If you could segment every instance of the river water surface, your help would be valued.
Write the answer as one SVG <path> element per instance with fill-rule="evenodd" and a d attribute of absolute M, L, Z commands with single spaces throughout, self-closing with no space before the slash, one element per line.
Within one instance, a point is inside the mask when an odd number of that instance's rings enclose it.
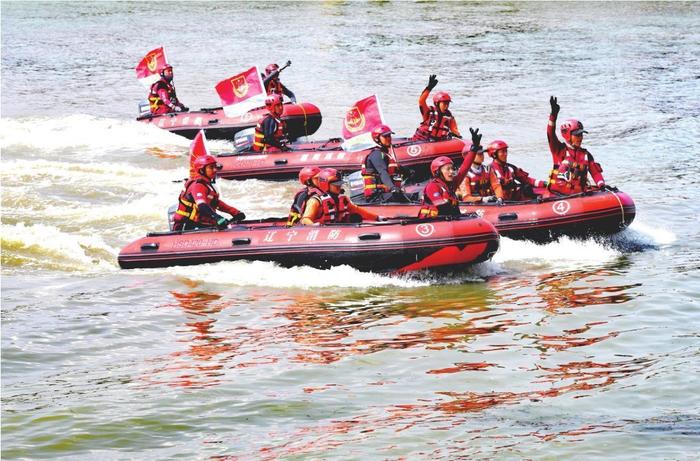
<path fill-rule="evenodd" d="M 696 459 L 700 443 L 700 247 L 698 231 L 700 100 L 700 3 L 271 3 L 38 3 L 2 2 L 2 114 L 0 128 L 2 199 L 2 459 L 10 459 L 640 459 Z M 148 50 L 165 45 L 182 101 L 191 108 L 218 106 L 215 83 L 253 65 L 292 61 L 282 78 L 300 99 L 318 104 L 325 117 L 316 139 L 338 135 L 344 111 L 357 99 L 377 93 L 387 121 L 399 135 L 411 135 L 419 120 L 417 98 L 432 73 L 439 75 L 438 89 L 450 91 L 459 128 L 480 127 L 486 142 L 499 138 L 510 143 L 510 160 L 543 179 L 551 165 L 545 136 L 550 94 L 560 97 L 561 119 L 579 117 L 589 132 L 584 142 L 604 168 L 606 180 L 634 197 L 638 216 L 630 228 L 610 240 L 563 240 L 545 245 L 503 239 L 494 260 L 454 274 L 413 278 L 361 273 L 344 266 L 324 271 L 304 267 L 288 269 L 261 262 L 232 262 L 184 268 L 120 271 L 115 260 L 121 247 L 148 232 L 166 228 L 165 209 L 175 200 L 186 172 L 187 139 L 135 122 L 137 102 L 146 96 L 132 69 Z M 254 218 L 285 215 L 297 184 L 249 180 L 219 184 L 224 197 Z M 225 141 L 211 142 L 214 153 L 229 149 Z"/>

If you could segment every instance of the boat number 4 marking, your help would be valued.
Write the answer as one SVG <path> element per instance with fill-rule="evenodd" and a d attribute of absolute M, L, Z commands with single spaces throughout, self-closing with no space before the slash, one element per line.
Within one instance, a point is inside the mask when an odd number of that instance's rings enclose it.
<path fill-rule="evenodd" d="M 563 215 L 567 214 L 570 209 L 570 203 L 565 200 L 561 200 L 563 201 L 558 201 L 552 204 L 552 209 L 555 213 L 559 215 Z"/>
<path fill-rule="evenodd" d="M 427 237 L 433 234 L 433 233 L 435 229 L 433 225 L 429 223 L 422 223 L 424 224 L 420 224 L 416 225 L 416 231 L 419 236 L 423 237 Z"/>

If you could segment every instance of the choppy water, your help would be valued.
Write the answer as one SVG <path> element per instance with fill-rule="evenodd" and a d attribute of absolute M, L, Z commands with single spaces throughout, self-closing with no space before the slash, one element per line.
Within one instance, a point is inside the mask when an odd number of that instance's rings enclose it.
<path fill-rule="evenodd" d="M 465 459 L 694 459 L 700 446 L 699 321 L 698 154 L 700 125 L 700 6 L 696 3 L 589 4 L 329 3 L 275 4 L 152 3 L 2 3 L 2 111 L 0 139 L 2 157 L 2 459 Z M 584 142 L 605 167 L 605 177 L 635 198 L 638 214 L 632 227 L 611 241 L 562 241 L 542 246 L 505 239 L 494 261 L 440 278 L 406 278 L 360 273 L 345 266 L 326 271 L 241 262 L 157 270 L 119 271 L 115 258 L 122 245 L 165 224 L 165 210 L 181 188 L 188 140 L 134 122 L 137 101 L 145 96 L 132 69 L 147 50 L 165 44 L 181 99 L 192 108 L 217 105 L 214 83 L 248 66 L 293 60 L 283 79 L 299 98 L 316 103 L 325 115 L 318 137 L 336 136 L 346 106 L 371 93 L 379 94 L 387 120 L 399 134 L 411 134 L 419 119 L 415 100 L 432 72 L 453 96 L 453 109 L 461 127 L 479 126 L 488 140 L 502 137 L 511 145 L 511 160 L 543 178 L 550 163 L 545 134 L 549 94 L 559 95 L 563 118 L 580 117 L 590 133 Z M 284 214 L 296 184 L 250 181 L 221 184 L 222 194 L 253 218 Z M 215 152 L 228 148 L 222 141 L 211 146 Z"/>

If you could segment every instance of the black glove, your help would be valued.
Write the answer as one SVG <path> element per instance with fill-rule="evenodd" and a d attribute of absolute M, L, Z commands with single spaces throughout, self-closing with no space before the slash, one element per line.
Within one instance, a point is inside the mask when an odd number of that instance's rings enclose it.
<path fill-rule="evenodd" d="M 184 112 L 188 112 L 189 110 L 189 108 L 188 107 L 183 105 L 182 107 L 182 111 Z"/>
<path fill-rule="evenodd" d="M 230 221 L 236 223 L 238 223 L 245 220 L 246 216 L 244 212 L 240 212 L 232 216 Z"/>
<path fill-rule="evenodd" d="M 555 117 L 559 114 L 560 107 L 557 101 L 557 97 L 553 96 L 550 97 L 551 114 Z"/>
<path fill-rule="evenodd" d="M 487 203 L 494 202 L 498 199 L 495 196 L 491 195 L 489 196 L 485 196 L 481 198 L 482 203 Z"/>
<path fill-rule="evenodd" d="M 482 135 L 478 133 L 479 129 L 473 129 L 470 127 L 469 129 L 471 134 L 472 142 L 472 149 L 474 150 L 478 150 L 482 136 Z"/>
<path fill-rule="evenodd" d="M 426 88 L 431 91 L 437 86 L 438 82 L 438 81 L 435 74 L 431 74 L 433 75 L 430 75 L 428 84 Z"/>
<path fill-rule="evenodd" d="M 227 221 L 229 220 L 224 217 L 220 216 L 218 216 L 216 223 L 217 227 L 220 229 L 225 229 L 227 226 L 229 222 Z"/>
<path fill-rule="evenodd" d="M 291 65 L 291 60 L 288 60 L 285 65 L 285 67 L 287 67 Z"/>
<path fill-rule="evenodd" d="M 619 190 L 618 188 L 614 186 L 604 185 L 601 189 L 603 190 L 615 192 L 618 192 Z"/>

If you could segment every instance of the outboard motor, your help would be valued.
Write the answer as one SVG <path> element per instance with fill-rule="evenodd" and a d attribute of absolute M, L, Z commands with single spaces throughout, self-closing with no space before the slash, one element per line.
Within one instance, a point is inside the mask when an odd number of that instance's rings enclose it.
<path fill-rule="evenodd" d="M 254 140 L 255 128 L 247 128 L 249 129 L 242 130 L 238 132 L 234 135 L 234 146 L 237 153 L 239 153 L 252 150 Z"/>
<path fill-rule="evenodd" d="M 361 175 L 361 171 L 356 171 L 344 177 L 344 181 L 347 186 L 347 195 L 352 198 L 358 196 L 364 196 L 364 180 Z"/>
<path fill-rule="evenodd" d="M 172 231 L 174 230 L 174 216 L 176 211 L 178 207 L 178 204 L 174 204 L 168 208 L 167 213 L 168 222 L 169 226 L 169 230 Z"/>
<path fill-rule="evenodd" d="M 143 117 L 149 115 L 151 115 L 150 106 L 148 100 L 141 100 L 138 104 L 139 113 L 139 117 Z"/>

